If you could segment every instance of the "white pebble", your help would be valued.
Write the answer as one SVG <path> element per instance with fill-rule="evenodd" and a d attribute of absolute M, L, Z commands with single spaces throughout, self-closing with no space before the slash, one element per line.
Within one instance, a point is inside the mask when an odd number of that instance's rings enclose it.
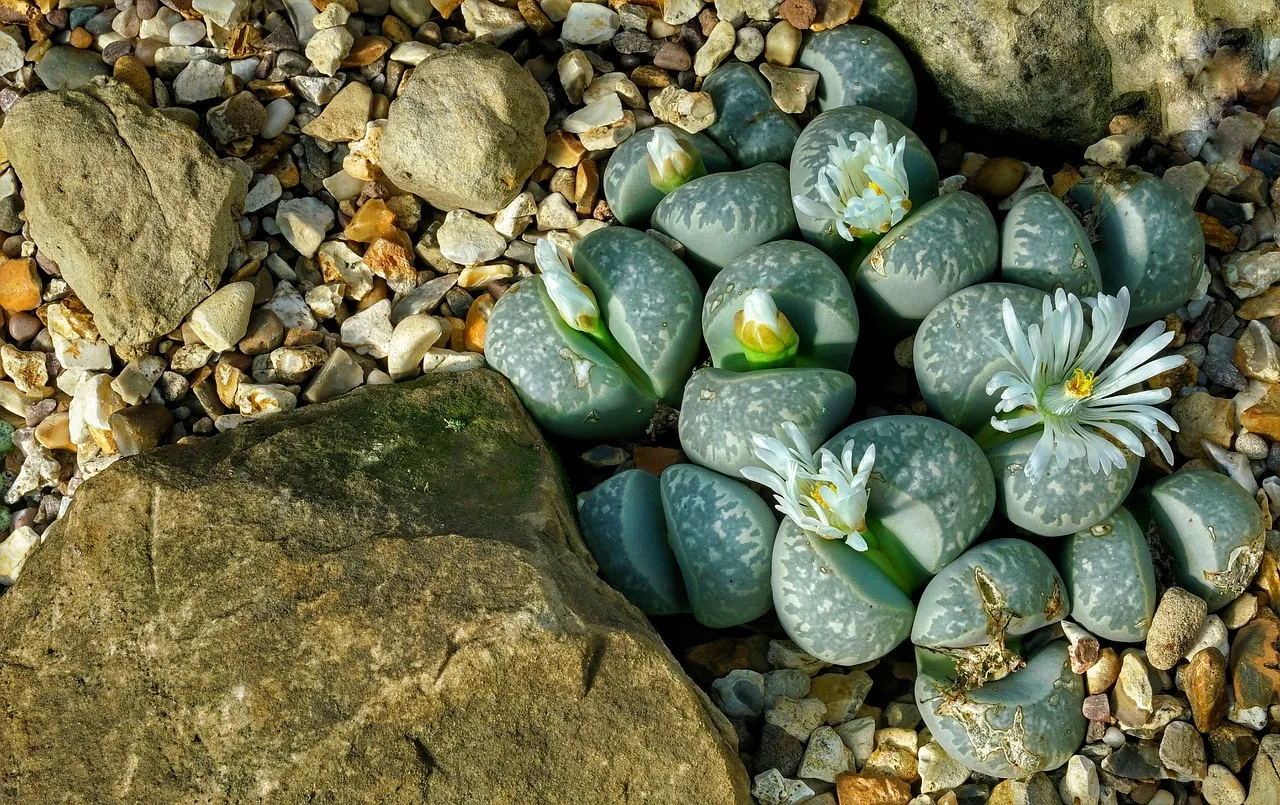
<path fill-rule="evenodd" d="M 368 308 L 347 318 L 340 327 L 340 340 L 342 345 L 354 349 L 357 353 L 380 359 L 387 357 L 393 330 L 390 321 L 391 304 L 389 300 L 383 299 Z"/>
<path fill-rule="evenodd" d="M 458 209 L 448 213 L 444 222 L 437 232 L 437 242 L 442 254 L 451 261 L 465 266 L 480 263 L 497 258 L 506 250 L 506 240 L 489 222 L 465 210 Z"/>
<path fill-rule="evenodd" d="M 615 93 L 611 93 L 566 117 L 563 124 L 564 130 L 576 135 L 594 128 L 611 125 L 623 118 L 623 110 L 619 96 Z"/>
<path fill-rule="evenodd" d="M 246 335 L 256 287 L 249 281 L 238 281 L 220 288 L 196 306 L 190 314 L 191 328 L 203 343 L 217 352 L 224 352 L 234 349 L 236 344 Z"/>
<path fill-rule="evenodd" d="M 446 349 L 431 349 L 423 359 L 423 371 L 427 373 L 443 373 L 458 372 L 485 367 L 485 359 L 483 354 L 470 352 L 458 352 Z"/>
<path fill-rule="evenodd" d="M 573 43 L 587 45 L 601 44 L 610 40 L 617 31 L 620 23 L 618 14 L 606 6 L 588 2 L 575 2 L 569 9 L 561 30 L 561 38 Z"/>
<path fill-rule="evenodd" d="M 192 7 L 201 13 L 204 18 L 225 29 L 233 27 L 249 4 L 247 0 L 193 0 Z"/>
<path fill-rule="evenodd" d="M 15 584 L 25 563 L 33 553 L 35 548 L 40 542 L 40 536 L 29 526 L 23 526 L 14 530 L 0 545 L 0 585 L 11 586 Z"/>
<path fill-rule="evenodd" d="M 265 114 L 262 126 L 259 135 L 265 139 L 272 139 L 280 135 L 292 121 L 296 113 L 294 106 L 286 98 L 277 98 L 265 107 Z"/>
<path fill-rule="evenodd" d="M 418 372 L 426 355 L 439 339 L 442 333 L 442 328 L 438 320 L 428 315 L 417 314 L 405 317 L 393 328 L 388 353 L 388 374 L 394 379 L 399 380 L 412 376 Z"/>
<path fill-rule="evenodd" d="M 1099 805 L 1100 785 L 1096 766 L 1093 761 L 1082 755 L 1074 755 L 1069 759 L 1066 772 L 1059 785 L 1060 796 L 1063 801 L 1077 805 Z"/>
<path fill-rule="evenodd" d="M 279 203 L 275 217 L 275 222 L 286 239 L 304 257 L 313 257 L 324 238 L 325 234 L 334 223 L 334 215 L 328 206 L 316 198 L 307 197 L 299 199 L 290 199 Z"/>
<path fill-rule="evenodd" d="M 176 47 L 193 46 L 203 40 L 206 34 L 206 28 L 202 20 L 186 20 L 173 25 L 169 30 L 169 41 L 171 45 Z"/>
<path fill-rule="evenodd" d="M 340 68 L 340 63 L 348 54 L 354 43 L 354 38 L 344 26 L 322 30 L 316 33 L 306 45 L 305 54 L 317 71 L 327 76 L 334 76 Z"/>
<path fill-rule="evenodd" d="M 228 73 L 225 65 L 203 60 L 189 62 L 174 80 L 173 85 L 176 100 L 181 104 L 191 104 L 210 99 L 221 97 L 224 82 Z"/>
<path fill-rule="evenodd" d="M 243 212 L 247 214 L 258 211 L 279 199 L 282 193 L 282 187 L 278 178 L 273 175 L 269 174 L 258 178 L 250 188 L 245 198 Z"/>

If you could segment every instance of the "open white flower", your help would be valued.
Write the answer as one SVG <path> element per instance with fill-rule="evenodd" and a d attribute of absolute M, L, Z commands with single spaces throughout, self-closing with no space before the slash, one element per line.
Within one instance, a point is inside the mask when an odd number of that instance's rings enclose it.
<path fill-rule="evenodd" d="M 1116 442 L 1138 455 L 1145 455 L 1143 443 L 1133 429 L 1150 438 L 1169 462 L 1174 461 L 1170 445 L 1158 429 L 1159 423 L 1177 432 L 1177 424 L 1170 415 L 1152 405 L 1170 399 L 1169 389 L 1125 390 L 1184 363 L 1183 355 L 1152 359 L 1174 339 L 1174 333 L 1165 333 L 1163 322 L 1152 323 L 1112 364 L 1102 368 L 1123 330 L 1131 301 L 1126 287 L 1116 296 L 1101 295 L 1084 300 L 1092 309 L 1092 336 L 1082 348 L 1085 326 L 1082 306 L 1078 297 L 1059 289 L 1052 300 L 1044 299 L 1041 324 L 1032 324 L 1024 331 L 1008 298 L 1002 307 L 1007 342 L 991 339 L 1014 369 L 998 372 L 986 386 L 988 395 L 1004 388 L 995 412 L 1026 412 L 1009 419 L 991 418 L 992 427 L 1009 433 L 1043 424 L 1043 433 L 1023 470 L 1029 477 L 1043 474 L 1052 459 L 1059 468 L 1071 460 L 1085 456 L 1091 471 L 1107 473 L 1126 465 L 1126 457 Z"/>
<path fill-rule="evenodd" d="M 829 450 L 822 448 L 816 454 L 811 451 L 803 435 L 794 423 L 786 422 L 782 427 L 790 445 L 779 439 L 758 434 L 753 435 L 756 456 L 769 468 L 749 467 L 740 471 L 748 480 L 764 485 L 774 492 L 778 511 L 790 518 L 802 528 L 827 539 L 844 539 L 854 550 L 867 551 L 869 546 L 862 533 L 867 529 L 865 520 L 868 498 L 867 485 L 875 459 L 875 446 L 869 446 L 855 469 L 852 442 L 847 442 L 839 459 Z"/>
<path fill-rule="evenodd" d="M 669 128 L 657 127 L 646 145 L 650 181 L 654 187 L 664 192 L 668 192 L 706 173 L 699 153 L 690 145 L 677 138 Z"/>
<path fill-rule="evenodd" d="M 904 218 L 911 208 L 908 178 L 903 164 L 906 141 L 905 135 L 895 144 L 890 144 L 884 122 L 876 120 L 871 138 L 860 132 L 852 134 L 852 149 L 842 139 L 829 149 L 829 163 L 820 171 L 816 189 L 820 200 L 797 195 L 793 198 L 796 208 L 805 214 L 818 220 L 826 220 L 844 238 L 851 241 L 869 235 L 883 234 Z"/>
<path fill-rule="evenodd" d="M 562 318 L 570 327 L 583 332 L 592 333 L 598 328 L 599 310 L 594 293 L 575 276 L 566 266 L 560 249 L 548 238 L 543 238 L 535 245 L 535 258 L 547 291 Z"/>

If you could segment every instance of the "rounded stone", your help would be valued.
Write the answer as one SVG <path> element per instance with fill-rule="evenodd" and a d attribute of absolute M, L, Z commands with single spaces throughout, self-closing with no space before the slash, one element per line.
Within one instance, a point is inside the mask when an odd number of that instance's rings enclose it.
<path fill-rule="evenodd" d="M 1191 207 L 1180 194 L 1160 179 L 1146 172 L 1113 169 L 1078 184 L 1069 191 L 1069 196 L 1084 211 L 1097 240 L 1094 245 L 1104 292 L 1114 295 L 1123 287 L 1128 287 L 1132 300 L 1126 326 L 1132 327 L 1159 319 L 1186 303 L 1196 289 L 1204 262 L 1205 246 L 1202 229 Z"/>
<path fill-rule="evenodd" d="M 843 273 L 823 252 L 806 243 L 783 240 L 762 245 L 736 258 L 718 274 L 709 287 L 702 313 L 703 336 L 709 348 L 714 366 L 732 371 L 744 371 L 748 369 L 743 347 L 734 334 L 736 315 L 743 310 L 747 294 L 758 288 L 768 291 L 779 311 L 785 315 L 799 338 L 796 364 L 847 371 L 857 343 L 859 322 L 852 291 Z"/>
<path fill-rule="evenodd" d="M 997 507 L 1013 524 L 1039 536 L 1052 537 L 1066 536 L 1092 527 L 1114 512 L 1125 500 L 1136 481 L 1140 459 L 1129 453 L 1126 467 L 1106 473 L 1094 473 L 1084 458 L 1072 460 L 1060 468 L 1053 463 L 1038 477 L 1027 476 L 1025 467 L 1041 435 L 1040 430 L 1033 430 L 987 449 L 986 454 L 996 480 L 998 494 Z"/>
<path fill-rule="evenodd" d="M 885 548 L 911 577 L 922 579 L 941 571 L 960 555 L 987 526 L 995 506 L 995 485 L 979 446 L 958 430 L 938 420 L 921 416 L 894 415 L 871 418 L 848 426 L 823 445 L 837 455 L 852 441 L 854 458 L 860 458 L 868 445 L 876 445 L 876 460 L 869 486 L 868 517 Z"/>
<path fill-rule="evenodd" d="M 1021 323 L 1040 322 L 1045 293 L 1020 285 L 1002 282 L 973 285 L 955 292 L 932 309 L 924 319 L 916 334 L 912 349 L 915 376 L 929 411 L 968 433 L 977 433 L 989 425 L 1000 397 L 986 393 L 987 384 L 997 372 L 1013 368 L 992 342 L 992 338 L 1007 344 L 1002 312 L 1004 301 L 1009 299 Z"/>
<path fill-rule="evenodd" d="M 1025 196 L 1010 209 L 1003 224 L 1001 252 L 1001 276 L 1007 281 L 1029 286 L 1051 293 L 1061 288 L 1082 298 L 1097 295 L 1102 284 L 1098 262 L 1086 232 L 1066 204 L 1049 192 L 1038 192 Z"/>
<path fill-rule="evenodd" d="M 643 228 L 648 225 L 651 214 L 665 195 L 653 186 L 649 178 L 647 145 L 658 129 L 667 129 L 678 139 L 693 146 L 699 152 L 708 173 L 718 173 L 734 169 L 733 162 L 713 140 L 704 134 L 689 134 L 673 126 L 660 125 L 640 130 L 620 145 L 609 158 L 603 180 L 605 197 L 618 221 L 627 226 Z"/>
<path fill-rule="evenodd" d="M 488 44 L 468 43 L 443 52 L 415 67 L 407 85 L 391 105 L 380 148 L 381 167 L 393 184 L 420 196 L 439 209 L 451 210 L 460 206 L 481 214 L 495 214 L 517 196 L 530 174 L 543 160 L 547 144 L 543 129 L 550 113 L 547 98 L 530 73 L 506 53 Z"/>
<path fill-rule="evenodd" d="M 769 505 L 745 484 L 692 464 L 676 464 L 665 470 L 660 478 L 661 497 L 670 545 L 680 569 L 693 614 L 701 624 L 714 628 L 727 628 L 754 620 L 771 609 L 770 567 L 777 522 Z"/>
<path fill-rule="evenodd" d="M 1151 623 L 1145 646 L 1149 663 L 1156 669 L 1170 670 L 1181 660 L 1198 636 L 1207 614 L 1207 607 L 1204 600 L 1178 587 L 1170 587 L 1162 596 Z"/>
<path fill-rule="evenodd" d="M 827 111 L 819 115 L 805 127 L 796 143 L 791 159 L 790 195 L 817 198 L 816 189 L 822 169 L 830 162 L 830 150 L 833 146 L 850 144 L 850 137 L 854 132 L 872 137 L 876 122 L 883 122 L 890 142 L 895 144 L 905 137 L 904 168 L 908 183 L 908 194 L 914 210 L 918 210 L 937 196 L 938 169 L 928 149 L 915 133 L 901 122 L 885 112 L 866 106 L 845 106 Z M 829 224 L 797 211 L 795 216 L 804 239 L 825 251 L 845 272 L 853 268 L 852 262 L 860 256 L 860 245 L 847 240 L 829 229 Z"/>
<path fill-rule="evenodd" d="M 1128 509 L 1121 507 L 1091 527 L 1064 538 L 1057 564 L 1069 596 L 1072 619 L 1097 636 L 1112 641 L 1133 643 L 1145 640 L 1156 606 L 1157 586 L 1152 558 L 1142 530 Z"/>
<path fill-rule="evenodd" d="M 796 219 L 788 190 L 789 182 L 787 169 L 774 163 L 765 163 L 741 171 L 712 174 L 694 180 L 669 193 L 655 208 L 652 219 L 654 228 L 684 245 L 687 260 L 704 281 L 708 282 L 733 259 L 758 245 L 787 237 L 796 231 Z"/>
<path fill-rule="evenodd" d="M 817 93 L 818 107 L 824 111 L 841 107 L 860 105 L 880 110 L 909 125 L 913 122 L 917 104 L 917 87 L 911 68 L 901 50 L 884 34 L 872 28 L 854 24 L 847 24 L 825 31 L 808 34 L 797 58 L 798 66 L 818 72 L 821 77 Z"/>
<path fill-rule="evenodd" d="M 979 197 L 961 190 L 938 197 L 912 213 L 885 235 L 851 275 L 857 295 L 864 302 L 863 313 L 891 333 L 903 334 L 915 328 L 937 304 L 956 291 L 988 279 L 995 270 L 999 246 L 999 236 L 990 210 Z"/>
<path fill-rule="evenodd" d="M 703 368 L 694 374 L 685 388 L 679 419 L 679 435 L 682 449 L 692 461 L 733 477 L 738 477 L 743 468 L 757 464 L 752 439 L 756 433 L 783 439 L 782 422 L 794 423 L 812 447 L 820 444 L 848 417 L 854 403 L 856 388 L 853 378 L 842 372 L 817 368 L 786 368 L 737 373 L 714 368 Z"/>

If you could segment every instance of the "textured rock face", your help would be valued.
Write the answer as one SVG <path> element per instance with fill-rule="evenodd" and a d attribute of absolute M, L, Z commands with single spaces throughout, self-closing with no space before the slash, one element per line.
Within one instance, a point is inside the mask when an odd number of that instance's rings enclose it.
<path fill-rule="evenodd" d="M 483 214 L 496 213 L 514 199 L 535 167 L 542 162 L 547 147 L 543 129 L 550 113 L 547 98 L 529 72 L 504 52 L 486 44 L 467 44 L 420 63 L 404 90 L 392 105 L 381 144 L 381 167 L 394 184 L 418 195 L 439 209 L 450 210 L 461 207 Z"/>
<path fill-rule="evenodd" d="M 41 250 L 57 262 L 66 281 L 93 313 L 104 339 L 116 345 L 142 344 L 174 329 L 191 308 L 215 290 L 231 249 L 239 238 L 237 221 L 246 191 L 245 179 L 221 163 L 193 130 L 149 108 L 126 86 L 101 79 L 76 90 L 30 94 L 9 113 L 3 125 L 3 138 L 9 157 L 22 182 L 32 235 Z"/>
<path fill-rule="evenodd" d="M 395 387 L 378 387 L 235 430 L 199 446 L 166 449 L 120 463 L 82 486 L 75 504 L 25 570 L 21 584 L 0 598 L 0 789 L 0 800 L 48 802 L 72 795 L 87 801 L 257 801 L 746 803 L 747 781 L 727 722 L 685 676 L 643 617 L 591 572 L 554 459 L 503 380 L 478 369 Z"/>
<path fill-rule="evenodd" d="M 870 0 L 865 11 L 891 28 L 934 80 L 953 114 L 989 129 L 1084 145 L 1106 134 L 1107 123 L 1116 113 L 1136 111 L 1146 116 L 1156 129 L 1165 133 L 1198 128 L 1221 109 L 1218 78 L 1196 74 L 1213 56 L 1222 32 L 1233 29 L 1255 29 L 1243 43 L 1243 59 L 1223 73 L 1241 72 L 1246 82 L 1265 73 L 1265 37 L 1258 32 L 1280 29 L 1280 11 L 1273 0 L 1195 3 L 1185 0 L 1092 0 L 1068 3 L 1034 0 L 1007 2 L 945 3 L 934 0 Z M 1195 65 L 1192 76 L 1185 73 L 1183 65 Z"/>

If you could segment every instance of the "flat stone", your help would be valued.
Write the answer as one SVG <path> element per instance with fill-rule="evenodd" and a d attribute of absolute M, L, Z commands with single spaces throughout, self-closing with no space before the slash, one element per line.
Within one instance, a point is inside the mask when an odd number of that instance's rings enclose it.
<path fill-rule="evenodd" d="M 619 15 L 607 6 L 586 2 L 575 2 L 570 6 L 561 28 L 561 38 L 572 43 L 584 45 L 601 44 L 610 40 L 618 30 L 620 24 Z"/>
<path fill-rule="evenodd" d="M 778 67 L 767 63 L 760 66 L 760 73 L 770 82 L 772 99 L 781 111 L 797 114 L 804 112 L 814 98 L 820 75 L 814 71 L 795 68 Z"/>
<path fill-rule="evenodd" d="M 1253 766 L 1248 795 L 1244 805 L 1269 805 L 1280 801 L 1280 735 L 1272 734 L 1262 738 L 1259 752 Z"/>
<path fill-rule="evenodd" d="M 95 317 L 98 329 L 110 344 L 144 344 L 174 329 L 194 306 L 217 287 L 231 248 L 240 238 L 237 222 L 247 183 L 241 175 L 221 163 L 194 132 L 147 107 L 136 94 L 119 84 L 92 84 L 82 90 L 28 95 L 11 110 L 4 124 L 4 139 L 9 157 L 23 183 L 32 235 L 42 252 L 58 264 L 63 277 Z"/>
<path fill-rule="evenodd" d="M 99 53 L 67 46 L 54 46 L 34 66 L 35 72 L 45 86 L 51 90 L 80 89 L 98 76 L 110 74 L 110 68 L 103 62 Z"/>
<path fill-rule="evenodd" d="M 464 210 L 454 210 L 447 215 L 443 224 L 437 232 L 437 239 L 441 252 L 447 259 L 462 265 L 472 265 L 494 259 L 502 255 L 507 246 L 506 239 L 487 221 Z"/>
<path fill-rule="evenodd" d="M 342 802 L 432 799 L 444 802 L 611 802 L 624 789 L 645 790 L 656 801 L 732 805 L 749 801 L 748 784 L 726 721 L 708 706 L 645 618 L 599 578 L 575 527 L 568 488 L 553 453 L 507 383 L 493 372 L 478 370 L 360 391 L 329 403 L 268 417 L 182 449 L 158 450 L 116 464 L 79 486 L 68 514 L 53 526 L 0 604 L 0 650 L 7 659 L 40 655 L 40 663 L 0 666 L 0 698 L 10 706 L 10 728 L 0 733 L 7 783 L 33 803 L 55 801 L 71 791 L 95 803 L 118 800 L 120 790 L 143 802 L 189 801 L 261 780 L 265 768 L 281 792 Z M 582 765 L 600 746 L 609 746 L 609 763 Z M 153 686 L 157 667 L 164 667 L 164 686 Z"/>
<path fill-rule="evenodd" d="M 302 128 L 303 133 L 332 142 L 349 142 L 360 139 L 364 136 L 369 117 L 373 94 L 367 85 L 359 82 L 351 82 L 341 89 L 335 97 L 325 107 L 321 114 Z"/>
<path fill-rule="evenodd" d="M 254 283 L 241 281 L 223 286 L 194 308 L 190 317 L 191 328 L 200 340 L 216 352 L 224 352 L 234 349 L 247 332 L 255 291 Z"/>
<path fill-rule="evenodd" d="M 788 734 L 803 742 L 807 741 L 812 731 L 822 724 L 826 715 L 826 706 L 821 700 L 814 698 L 793 698 L 784 696 L 779 698 L 772 709 L 765 712 L 765 722 L 783 728 Z"/>
<path fill-rule="evenodd" d="M 334 224 L 334 216 L 332 210 L 324 203 L 315 197 L 305 197 L 281 201 L 277 206 L 275 222 L 280 231 L 293 248 L 304 257 L 314 257 L 324 239 L 325 234 Z"/>

